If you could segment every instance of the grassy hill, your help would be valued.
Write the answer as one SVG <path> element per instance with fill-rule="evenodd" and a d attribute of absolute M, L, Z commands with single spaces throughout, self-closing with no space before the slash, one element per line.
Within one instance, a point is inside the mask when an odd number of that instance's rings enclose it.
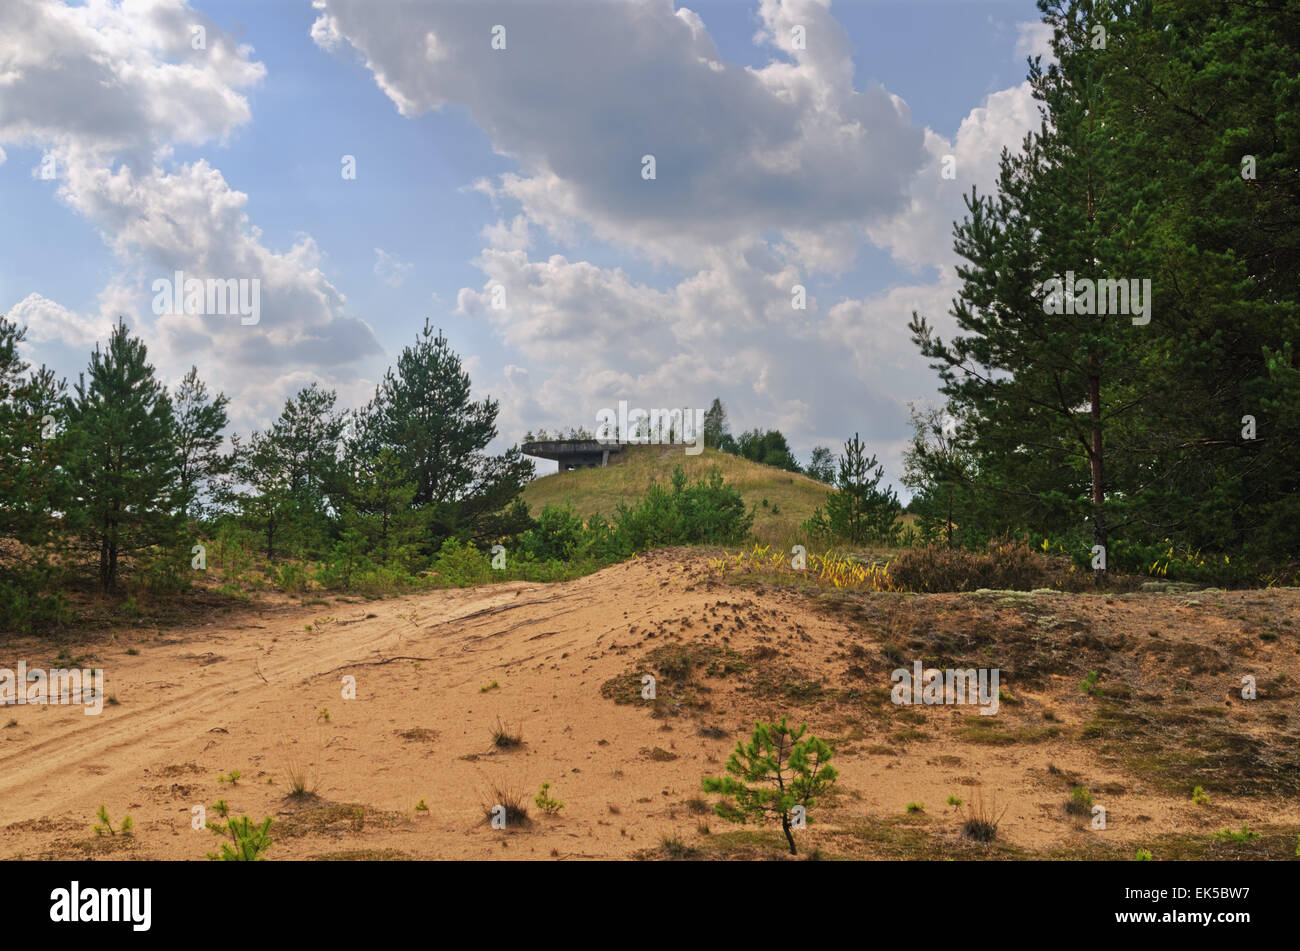
<path fill-rule="evenodd" d="M 689 481 L 695 481 L 717 465 L 726 483 L 738 489 L 748 506 L 757 506 L 753 534 L 765 542 L 781 544 L 798 535 L 798 527 L 824 501 L 829 488 L 805 476 L 780 470 L 712 449 L 695 456 L 686 455 L 681 446 L 628 446 L 604 468 L 582 469 L 540 477 L 527 485 L 522 496 L 536 515 L 546 504 L 570 505 L 584 518 L 596 513 L 612 516 L 619 502 L 634 503 L 654 480 L 668 484 L 675 466 L 681 465 Z"/>

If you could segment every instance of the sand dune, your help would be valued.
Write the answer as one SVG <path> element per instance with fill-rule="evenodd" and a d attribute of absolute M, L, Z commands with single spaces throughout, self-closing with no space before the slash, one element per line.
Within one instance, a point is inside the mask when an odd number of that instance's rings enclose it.
<path fill-rule="evenodd" d="M 1285 830 L 1299 827 L 1297 591 L 1127 595 L 827 595 L 714 578 L 700 553 L 668 550 L 559 585 L 515 583 L 376 601 L 343 598 L 327 607 L 264 602 L 228 621 L 154 633 L 122 631 L 92 635 L 70 653 L 104 669 L 109 703 L 98 717 L 67 706 L 3 708 L 0 732 L 0 858 L 203 858 L 216 837 L 191 828 L 191 807 L 226 799 L 235 813 L 276 818 L 269 858 L 620 858 L 663 855 L 666 836 L 705 856 L 780 856 L 772 831 L 731 826 L 703 810 L 700 779 L 721 774 L 727 755 L 756 719 L 789 715 L 836 745 L 840 793 L 800 836 L 801 850 L 860 857 L 1008 855 L 1130 856 L 1137 846 L 1188 855 L 1215 830 L 1248 822 L 1279 855 Z M 899 706 L 889 702 L 889 670 L 914 658 L 1000 668 L 1007 697 L 996 717 L 982 718 L 971 706 Z M 531 827 L 495 831 L 483 821 L 493 784 L 513 787 L 529 802 L 545 780 L 565 806 L 557 817 L 534 814 Z M 960 838 L 961 812 L 946 800 L 979 790 L 1006 806 L 998 845 L 986 848 Z M 1074 784 L 1085 785 L 1107 810 L 1107 829 L 1095 832 L 1063 810 Z M 0 665 L 59 666 L 48 642 L 25 640 L 0 647 Z M 96 838 L 90 830 L 98 804 L 135 819 L 133 836 Z M 522 748 L 497 749 L 490 734 L 499 719 L 522 732 Z M 287 796 L 293 771 L 312 774 L 318 795 L 303 802 Z M 658 703 L 642 702 L 634 689 L 644 671 L 660 676 Z M 1100 670 L 1101 697 L 1079 690 L 1080 670 Z M 1240 677 L 1250 672 L 1261 685 L 1258 701 L 1239 700 Z M 1189 802 L 1194 781 L 1212 795 L 1208 807 Z M 343 677 L 356 678 L 356 699 L 343 699 Z M 217 780 L 234 769 L 242 774 L 235 785 Z"/>

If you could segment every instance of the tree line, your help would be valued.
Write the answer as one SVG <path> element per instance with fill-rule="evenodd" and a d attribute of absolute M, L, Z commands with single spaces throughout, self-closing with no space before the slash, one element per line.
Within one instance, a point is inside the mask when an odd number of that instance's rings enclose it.
<path fill-rule="evenodd" d="M 435 553 L 447 539 L 483 544 L 516 535 L 534 524 L 518 495 L 534 469 L 516 448 L 491 456 L 484 449 L 496 435 L 497 402 L 471 399 L 469 377 L 445 338 L 427 323 L 363 407 L 350 412 L 339 408 L 335 392 L 312 383 L 289 398 L 270 428 L 231 438 L 229 451 L 223 451 L 223 433 L 229 424 L 228 397 L 210 393 L 194 367 L 172 392 L 158 380 L 143 342 L 120 321 L 104 346 L 96 345 L 87 368 L 70 387 L 45 366 L 32 370 L 18 352 L 27 330 L 0 316 L 0 536 L 9 548 L 0 562 L 0 597 L 19 612 L 56 593 L 54 579 L 73 580 L 68 567 L 89 563 L 103 592 L 120 591 L 124 568 L 164 586 L 190 567 L 191 540 L 232 525 L 256 539 L 266 558 L 323 556 L 344 540 L 383 562 L 412 564 Z"/>
<path fill-rule="evenodd" d="M 350 411 L 339 407 L 336 393 L 313 382 L 289 397 L 270 427 L 223 441 L 229 422 L 229 398 L 210 391 L 193 366 L 173 391 L 158 380 L 144 344 L 121 320 L 71 387 L 46 368 L 32 369 L 19 355 L 27 329 L 0 316 L 0 625 L 26 629 L 68 618 L 66 592 L 80 583 L 114 595 L 128 588 L 161 595 L 186 589 L 212 544 L 240 574 L 255 553 L 268 577 L 285 590 L 305 590 L 309 578 L 327 588 L 350 588 L 367 575 L 384 591 L 421 583 L 433 574 L 454 585 L 490 580 L 488 550 L 499 543 L 518 567 L 534 565 L 547 577 L 576 573 L 657 545 L 737 542 L 747 535 L 754 516 L 715 470 L 690 485 L 680 470 L 613 514 L 582 519 L 567 507 L 547 506 L 535 519 L 520 496 L 535 469 L 516 446 L 493 456 L 485 449 L 497 435 L 498 402 L 472 399 L 470 377 L 445 337 L 427 322 L 363 406 Z"/>
<path fill-rule="evenodd" d="M 1300 305 L 1300 6 L 1281 0 L 1227 4 L 1188 0 L 1039 0 L 1044 21 L 1053 28 L 1053 62 L 1031 61 L 1029 79 L 1043 119 L 1018 152 L 1003 151 L 996 191 L 966 196 L 967 215 L 954 229 L 961 285 L 951 311 L 960 333 L 944 341 L 924 316 L 913 314 L 912 338 L 939 373 L 945 406 L 915 409 L 907 480 L 916 495 L 911 507 L 931 537 L 974 546 L 1002 533 L 1033 532 L 1076 550 L 1107 550 L 1110 565 L 1143 566 L 1179 550 L 1189 562 L 1295 564 L 1300 513 L 1300 372 L 1295 351 Z M 1151 282 L 1142 316 L 1112 313 L 1118 286 L 1101 281 Z"/>

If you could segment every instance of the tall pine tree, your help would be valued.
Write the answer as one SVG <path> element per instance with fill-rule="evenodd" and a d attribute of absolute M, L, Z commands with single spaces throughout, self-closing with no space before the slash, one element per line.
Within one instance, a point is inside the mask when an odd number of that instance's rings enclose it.
<path fill-rule="evenodd" d="M 171 400 L 147 360 L 146 346 L 119 321 L 104 349 L 97 344 L 86 373 L 81 374 L 72 394 L 65 402 L 68 421 L 68 455 L 66 465 L 72 479 L 74 495 L 66 517 L 73 530 L 97 556 L 99 585 L 107 592 L 118 589 L 122 555 L 139 554 L 153 546 L 176 547 L 180 525 L 179 458 L 174 441 L 175 427 Z"/>

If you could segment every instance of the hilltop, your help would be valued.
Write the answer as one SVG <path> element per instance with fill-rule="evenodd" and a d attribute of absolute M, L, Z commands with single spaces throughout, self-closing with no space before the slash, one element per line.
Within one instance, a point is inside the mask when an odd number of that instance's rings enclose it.
<path fill-rule="evenodd" d="M 747 506 L 757 506 L 753 534 L 763 542 L 782 543 L 796 536 L 800 525 L 822 504 L 831 488 L 804 475 L 781 470 L 707 447 L 700 455 L 686 455 L 681 446 L 628 446 L 605 467 L 574 470 L 536 478 L 525 487 L 523 497 L 535 516 L 546 504 L 570 505 L 583 519 L 597 513 L 612 517 L 619 503 L 635 504 L 652 482 L 669 483 L 674 468 L 680 465 L 690 482 L 702 477 L 716 465 L 727 484 L 738 489 Z"/>

